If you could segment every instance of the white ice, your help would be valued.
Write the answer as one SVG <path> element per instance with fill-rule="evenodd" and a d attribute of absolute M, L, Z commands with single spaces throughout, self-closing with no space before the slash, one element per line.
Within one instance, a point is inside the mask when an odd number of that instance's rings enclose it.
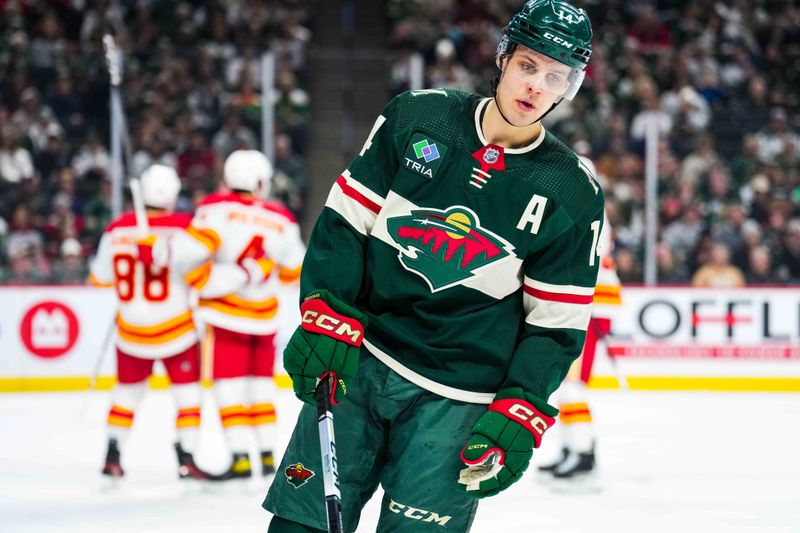
<path fill-rule="evenodd" d="M 532 468 L 520 482 L 500 495 L 482 502 L 472 531 L 476 533 L 619 532 L 800 532 L 800 394 L 609 391 L 591 391 L 590 401 L 597 431 L 599 471 L 594 481 L 579 484 L 546 482 Z M 245 484 L 208 487 L 181 483 L 176 478 L 176 464 L 171 444 L 174 439 L 174 407 L 168 391 L 150 391 L 139 411 L 123 460 L 127 478 L 114 489 L 98 474 L 105 451 L 104 421 L 110 401 L 107 392 L 0 395 L 0 533 L 77 532 L 265 532 L 270 515 L 259 507 L 267 487 L 261 478 Z M 228 456 L 210 397 L 206 397 L 201 444 L 196 457 L 201 466 L 217 471 L 227 466 Z M 278 401 L 280 448 L 285 446 L 300 404 L 285 390 Z M 380 509 L 380 492 L 366 506 L 358 532 L 374 531 Z M 555 439 L 536 452 L 536 460 L 543 461 L 556 452 Z M 446 530 L 431 525 L 426 531 Z"/>

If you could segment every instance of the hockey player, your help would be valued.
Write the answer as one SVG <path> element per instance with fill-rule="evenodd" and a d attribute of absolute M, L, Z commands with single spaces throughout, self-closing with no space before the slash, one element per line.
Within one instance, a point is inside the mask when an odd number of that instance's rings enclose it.
<path fill-rule="evenodd" d="M 239 265 L 251 274 L 249 282 L 228 293 L 200 289 L 197 316 L 205 325 L 213 347 L 213 389 L 219 408 L 223 428 L 232 456 L 231 468 L 214 479 L 223 480 L 252 477 L 252 470 L 249 455 L 251 433 L 254 429 L 260 452 L 261 473 L 266 476 L 274 473 L 273 451 L 276 416 L 274 404 L 274 382 L 275 336 L 278 326 L 278 303 L 276 283 L 292 284 L 298 282 L 305 249 L 297 223 L 289 211 L 278 204 L 262 200 L 269 192 L 272 167 L 265 155 L 253 150 L 237 150 L 228 157 L 224 165 L 224 181 L 230 192 L 209 195 L 199 206 L 186 235 L 172 239 L 165 260 L 163 246 L 154 246 L 157 262 L 178 265 L 183 272 L 189 264 L 198 277 L 204 268 L 220 265 Z"/>
<path fill-rule="evenodd" d="M 595 469 L 595 437 L 592 425 L 592 416 L 586 396 L 587 386 L 595 358 L 597 343 L 610 333 L 612 320 L 616 311 L 622 303 L 621 296 L 621 284 L 617 274 L 612 254 L 613 250 L 612 230 L 606 215 L 598 244 L 598 251 L 600 255 L 600 264 L 593 302 L 592 316 L 589 322 L 584 347 L 581 355 L 573 364 L 566 378 L 554 395 L 558 400 L 559 418 L 562 423 L 560 430 L 562 445 L 561 455 L 557 461 L 539 467 L 540 471 L 548 473 L 559 479 L 570 479 L 588 474 Z M 591 160 L 581 157 L 585 164 L 594 172 L 594 166 Z"/>
<path fill-rule="evenodd" d="M 468 532 L 480 498 L 495 495 L 518 480 L 558 411 L 546 402 L 581 352 L 589 319 L 599 263 L 596 247 L 602 223 L 604 199 L 598 184 L 574 152 L 543 129 L 540 119 L 562 100 L 572 98 L 580 86 L 591 50 L 591 26 L 585 12 L 562 0 L 533 0 L 511 19 L 497 51 L 498 76 L 493 99 L 451 90 L 410 91 L 393 99 L 382 111 L 360 152 L 334 184 L 312 234 L 301 277 L 302 321 L 284 352 L 284 364 L 304 405 L 289 445 L 263 506 L 274 514 L 269 533 L 325 531 L 326 519 L 314 392 L 320 377 L 333 375 L 338 467 L 345 531 L 355 531 L 362 507 L 381 483 L 385 493 L 377 531 L 419 531 L 426 527 L 445 526 L 448 531 Z"/>
<path fill-rule="evenodd" d="M 145 265 L 137 260 L 137 240 L 141 238 L 134 213 L 127 213 L 111 223 L 101 238 L 97 254 L 91 265 L 90 280 L 96 286 L 114 286 L 118 300 L 117 329 L 117 371 L 118 383 L 112 393 L 112 404 L 108 417 L 108 451 L 102 474 L 113 477 L 123 477 L 123 470 L 120 463 L 120 453 L 133 422 L 136 409 L 144 392 L 155 360 L 162 361 L 169 376 L 178 409 L 176 421 L 177 437 L 175 448 L 179 464 L 179 478 L 207 479 L 207 475 L 195 465 L 192 454 L 195 448 L 200 420 L 201 391 L 199 383 L 200 371 L 198 341 L 190 305 L 190 285 L 171 269 Z M 149 227 L 154 234 L 167 237 L 185 231 L 192 218 L 187 215 L 172 212 L 181 186 L 179 178 L 171 167 L 153 164 L 141 176 L 142 193 Z"/>

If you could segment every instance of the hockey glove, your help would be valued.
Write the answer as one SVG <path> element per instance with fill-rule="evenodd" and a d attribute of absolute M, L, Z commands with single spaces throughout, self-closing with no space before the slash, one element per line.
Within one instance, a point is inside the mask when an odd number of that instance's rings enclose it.
<path fill-rule="evenodd" d="M 143 263 L 145 267 L 155 266 L 160 267 L 168 266 L 170 259 L 170 248 L 166 238 L 158 238 L 155 234 L 151 234 L 136 240 L 138 260 Z"/>
<path fill-rule="evenodd" d="M 555 417 L 558 410 L 539 399 L 523 392 L 522 388 L 508 388 L 500 391 L 483 415 L 479 418 L 473 427 L 471 437 L 461 454 L 461 459 L 468 467 L 460 471 L 459 484 L 471 497 L 480 498 L 494 495 L 505 489 L 521 478 L 529 463 L 533 448 L 539 447 L 544 432 L 555 423 Z"/>
<path fill-rule="evenodd" d="M 259 259 L 248 258 L 243 259 L 240 263 L 240 266 L 247 276 L 247 287 L 256 287 L 266 282 L 270 277 L 276 264 L 273 260 L 263 257 Z"/>
<path fill-rule="evenodd" d="M 326 291 L 313 291 L 301 304 L 301 323 L 290 339 L 284 352 L 284 367 L 292 378 L 295 395 L 304 402 L 315 405 L 314 390 L 323 374 L 332 373 L 334 378 L 331 394 L 332 403 L 338 403 L 346 393 L 346 382 L 356 374 L 361 346 L 367 317 Z"/>

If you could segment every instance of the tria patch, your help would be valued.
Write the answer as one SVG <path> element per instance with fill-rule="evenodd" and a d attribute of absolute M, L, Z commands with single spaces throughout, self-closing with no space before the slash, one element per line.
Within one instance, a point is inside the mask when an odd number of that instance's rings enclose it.
<path fill-rule="evenodd" d="M 434 292 L 454 285 L 475 275 L 474 270 L 509 256 L 513 248 L 511 244 L 482 226 L 476 214 L 467 207 L 454 206 L 444 211 L 431 208 L 413 209 L 409 215 L 393 217 L 387 220 L 387 230 L 392 239 L 402 247 L 398 257 L 404 267 L 424 278 Z"/>
<path fill-rule="evenodd" d="M 448 147 L 441 143 L 435 142 L 420 133 L 415 133 L 412 137 L 406 149 L 402 164 L 407 168 L 430 179 L 434 178 Z"/>
<path fill-rule="evenodd" d="M 303 463 L 295 463 L 286 468 L 284 471 L 288 483 L 292 485 L 296 490 L 308 482 L 311 478 L 315 476 L 315 472 L 304 467 Z"/>

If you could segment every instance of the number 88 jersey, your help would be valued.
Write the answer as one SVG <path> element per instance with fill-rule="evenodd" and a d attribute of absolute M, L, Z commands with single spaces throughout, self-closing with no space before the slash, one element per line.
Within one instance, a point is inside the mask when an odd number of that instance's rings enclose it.
<path fill-rule="evenodd" d="M 95 285 L 115 288 L 119 305 L 117 316 L 117 347 L 124 353 L 142 358 L 157 359 L 181 353 L 197 342 L 197 338 L 190 306 L 190 287 L 176 271 L 167 267 L 147 266 L 137 260 L 136 242 L 139 237 L 134 214 L 127 213 L 111 223 L 101 239 L 99 247 L 90 269 L 90 282 Z M 148 217 L 151 232 L 159 237 L 170 238 L 177 233 L 184 233 L 192 219 L 186 214 L 172 213 Z"/>

